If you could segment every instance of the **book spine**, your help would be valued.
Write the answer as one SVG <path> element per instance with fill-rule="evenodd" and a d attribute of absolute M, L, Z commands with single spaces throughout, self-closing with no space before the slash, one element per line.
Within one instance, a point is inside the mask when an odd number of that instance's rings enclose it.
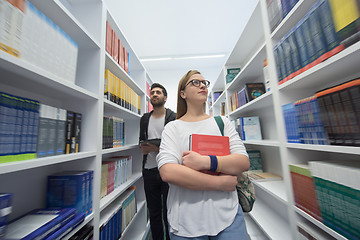
<path fill-rule="evenodd" d="M 81 132 L 82 114 L 80 113 L 75 113 L 74 126 L 73 134 L 74 134 L 72 138 L 72 144 L 71 151 L 75 153 L 81 152 L 80 151 L 81 136 Z"/>
<path fill-rule="evenodd" d="M 47 105 L 41 104 L 40 103 L 39 118 L 39 131 L 37 147 L 37 157 L 39 158 L 46 157 L 47 155 L 47 151 L 48 147 L 47 138 L 49 134 L 49 121 L 48 114 L 49 108 Z"/>
<path fill-rule="evenodd" d="M 65 141 L 66 145 L 65 150 L 65 154 L 73 153 L 71 151 L 72 140 L 74 125 L 74 118 L 75 113 L 71 111 L 67 111 L 66 116 L 66 136 Z"/>

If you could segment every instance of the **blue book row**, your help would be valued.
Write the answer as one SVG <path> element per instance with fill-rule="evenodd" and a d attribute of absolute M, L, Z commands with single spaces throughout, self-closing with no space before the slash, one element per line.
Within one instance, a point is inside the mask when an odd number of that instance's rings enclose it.
<path fill-rule="evenodd" d="M 127 191 L 120 196 L 112 205 L 108 206 L 106 210 L 102 214 L 101 218 L 100 231 L 100 240 L 114 240 L 119 239 L 132 219 L 135 215 L 137 211 L 137 204 L 135 196 L 136 192 L 135 191 L 135 187 L 130 187 Z"/>
<path fill-rule="evenodd" d="M 39 120 L 39 111 L 40 103 L 35 100 L 12 95 L 0 91 L 0 163 L 4 162 L 24 160 L 36 158 L 36 150 L 38 134 Z"/>
<path fill-rule="evenodd" d="M 79 213 L 83 213 L 86 215 L 92 214 L 92 206 L 93 184 L 93 171 L 68 171 L 64 172 L 58 173 L 48 176 L 47 183 L 47 208 L 75 208 Z"/>
<path fill-rule="evenodd" d="M 279 84 L 283 83 L 305 71 L 341 51 L 345 48 L 344 44 L 341 44 L 338 31 L 336 32 L 332 9 L 328 0 L 318 0 L 307 13 L 274 47 L 274 55 L 276 63 Z"/>
<path fill-rule="evenodd" d="M 72 208 L 58 209 L 54 209 L 48 208 L 46 209 L 36 209 L 16 219 L 9 224 L 5 235 L 4 240 L 16 239 L 27 240 L 38 239 L 36 240 L 49 239 L 60 239 L 57 237 L 65 235 L 81 223 L 85 219 L 85 214 L 81 213 L 77 213 L 76 209 Z"/>
<path fill-rule="evenodd" d="M 289 104 L 283 106 L 283 113 L 286 126 L 285 125 L 288 141 L 288 142 L 295 143 L 311 144 L 326 145 L 328 144 L 328 138 L 323 124 L 320 117 L 320 111 L 318 102 L 317 97 L 313 96 L 311 97 L 305 98 Z"/>
<path fill-rule="evenodd" d="M 80 136 L 81 130 L 82 114 L 73 112 L 43 104 L 36 100 L 26 98 L 2 92 L 0 92 L 0 163 L 18 161 L 71 153 L 75 153 L 80 151 Z"/>

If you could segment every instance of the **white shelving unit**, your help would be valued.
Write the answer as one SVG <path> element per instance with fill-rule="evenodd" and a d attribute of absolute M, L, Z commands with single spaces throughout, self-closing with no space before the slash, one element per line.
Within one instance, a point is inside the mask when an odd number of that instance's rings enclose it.
<path fill-rule="evenodd" d="M 226 102 L 226 115 L 231 120 L 241 117 L 259 116 L 261 124 L 262 141 L 244 141 L 247 149 L 256 149 L 261 151 L 264 170 L 283 176 L 283 181 L 255 182 L 256 200 L 253 211 L 248 214 L 269 239 L 299 239 L 297 226 L 303 226 L 315 233 L 321 239 L 345 239 L 345 238 L 298 208 L 294 204 L 291 180 L 288 165 L 292 163 L 306 163 L 312 160 L 347 159 L 360 160 L 360 148 L 347 146 L 317 145 L 288 143 L 285 130 L 281 106 L 312 95 L 317 91 L 359 76 L 360 72 L 358 65 L 360 58 L 360 42 L 349 47 L 339 53 L 288 81 L 278 86 L 276 70 L 273 52 L 273 48 L 280 39 L 304 17 L 316 0 L 300 0 L 276 28 L 271 32 L 268 20 L 266 0 L 259 0 L 233 50 L 230 54 L 211 91 L 212 96 L 215 91 L 223 91 L 219 99 L 210 106 L 210 111 L 215 115 L 220 115 L 221 102 Z M 267 57 L 270 76 L 270 91 L 231 112 L 230 96 L 247 83 L 256 82 L 264 82 L 263 69 L 263 61 Z M 231 83 L 226 84 L 225 75 L 228 68 L 240 67 L 241 71 Z"/>
<path fill-rule="evenodd" d="M 146 204 L 141 171 L 142 165 L 142 154 L 138 147 L 139 125 L 141 115 L 145 112 L 146 95 L 145 90 L 145 80 L 151 81 L 145 69 L 113 18 L 103 1 L 99 0 L 52 0 L 46 1 L 28 0 L 71 37 L 78 45 L 78 59 L 75 84 L 55 75 L 47 70 L 35 66 L 21 59 L 0 51 L 0 85 L 1 91 L 20 96 L 38 100 L 42 103 L 82 114 L 81 137 L 80 152 L 78 153 L 0 164 L 0 192 L 6 192 L 13 193 L 12 212 L 9 219 L 14 219 L 33 209 L 46 207 L 46 180 L 48 175 L 65 170 L 94 170 L 93 197 L 93 213 L 89 215 L 81 225 L 67 235 L 66 239 L 86 224 L 94 225 L 94 239 L 99 239 L 99 228 L 101 221 L 101 214 L 119 198 L 129 186 L 136 186 L 137 213 L 123 233 L 121 239 L 143 239 L 148 231 Z M 132 175 L 130 179 L 101 200 L 100 198 L 101 160 L 116 156 L 126 156 L 131 155 L 133 159 Z M 141 97 L 141 110 L 140 114 L 128 110 L 103 98 L 104 72 L 107 68 L 125 82 Z M 103 116 L 114 116 L 125 119 L 125 146 L 111 149 L 102 149 Z M 126 73 L 112 58 L 105 50 L 106 21 L 108 21 L 130 54 L 129 66 L 130 74 Z"/>

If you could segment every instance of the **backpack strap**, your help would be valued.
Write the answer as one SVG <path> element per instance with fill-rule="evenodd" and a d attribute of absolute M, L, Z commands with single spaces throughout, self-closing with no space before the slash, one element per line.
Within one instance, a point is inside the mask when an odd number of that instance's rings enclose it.
<path fill-rule="evenodd" d="M 214 118 L 216 121 L 222 135 L 223 137 L 224 135 L 224 123 L 221 117 L 222 116 L 215 116 Z"/>

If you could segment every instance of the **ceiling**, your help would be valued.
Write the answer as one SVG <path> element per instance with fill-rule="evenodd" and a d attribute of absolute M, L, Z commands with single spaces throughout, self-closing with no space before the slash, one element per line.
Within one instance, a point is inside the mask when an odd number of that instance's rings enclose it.
<path fill-rule="evenodd" d="M 134 50 L 139 59 L 158 58 L 176 58 L 176 59 L 153 61 L 142 61 L 152 80 L 161 83 L 167 79 L 175 79 L 174 83 L 177 87 L 178 80 L 190 69 L 199 69 L 207 79 L 215 82 L 229 54 L 239 37 L 241 32 L 258 0 L 162 0 L 104 0 L 111 14 L 117 22 L 119 27 Z M 206 58 L 210 54 L 213 58 Z M 159 72 L 163 73 L 160 78 Z M 223 55 L 218 57 L 212 55 Z M 188 57 L 197 57 L 192 59 Z"/>

